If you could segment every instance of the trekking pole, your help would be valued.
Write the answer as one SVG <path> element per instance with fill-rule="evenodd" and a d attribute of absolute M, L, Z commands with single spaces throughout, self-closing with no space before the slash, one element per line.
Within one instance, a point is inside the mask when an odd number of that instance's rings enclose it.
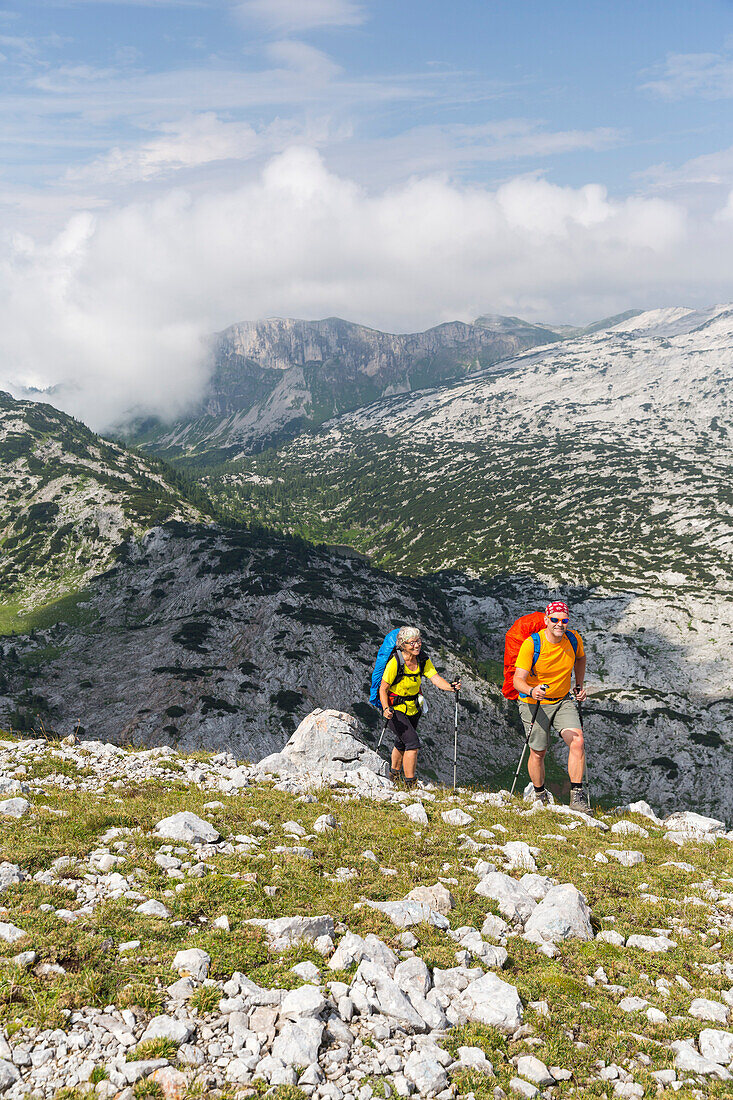
<path fill-rule="evenodd" d="M 513 796 L 516 785 L 523 762 L 525 753 L 529 743 L 533 729 L 534 724 L 539 711 L 541 700 L 537 700 L 532 717 L 529 730 L 526 736 L 521 755 L 514 778 L 509 797 Z"/>
<path fill-rule="evenodd" d="M 385 718 L 382 729 L 377 748 L 377 752 L 381 749 L 381 745 L 388 725 L 388 720 Z"/>
<path fill-rule="evenodd" d="M 458 702 L 459 690 L 455 690 L 454 726 L 454 747 L 453 770 L 453 789 L 456 790 L 457 766 L 457 742 L 458 720 Z M 459 679 L 455 676 L 455 680 Z"/>
<path fill-rule="evenodd" d="M 583 777 L 587 793 L 589 810 L 592 807 L 589 785 L 587 759 L 587 750 L 586 748 L 585 755 L 584 775 Z M 576 700 L 580 722 L 581 729 L 584 733 L 584 719 L 582 706 L 581 702 Z"/>

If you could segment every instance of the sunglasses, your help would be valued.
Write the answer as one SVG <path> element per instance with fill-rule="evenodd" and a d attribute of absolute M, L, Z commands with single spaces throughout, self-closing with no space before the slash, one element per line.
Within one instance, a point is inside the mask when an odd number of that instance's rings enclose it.
<path fill-rule="evenodd" d="M 568 625 L 569 621 L 569 618 L 564 618 L 554 617 L 550 616 L 549 618 L 551 623 L 556 624 L 561 623 L 559 624 Z"/>
<path fill-rule="evenodd" d="M 406 645 L 411 646 L 417 646 L 422 644 L 422 640 L 420 639 L 415 639 L 417 640 L 412 640 L 405 643 Z"/>

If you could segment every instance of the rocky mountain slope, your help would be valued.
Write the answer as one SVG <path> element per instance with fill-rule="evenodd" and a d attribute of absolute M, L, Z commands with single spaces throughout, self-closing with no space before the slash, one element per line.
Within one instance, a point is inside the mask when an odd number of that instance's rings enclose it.
<path fill-rule="evenodd" d="M 459 668 L 464 674 L 459 758 L 463 777 L 477 780 L 502 772 L 517 749 L 516 736 L 503 715 L 498 690 L 461 651 L 460 641 L 439 588 L 383 574 L 363 561 L 262 532 L 168 523 L 126 544 L 117 564 L 78 593 L 71 613 L 63 606 L 54 625 L 0 642 L 0 727 L 27 729 L 46 727 L 69 734 L 79 722 L 86 736 L 114 741 L 232 751 L 253 761 L 279 748 L 300 719 L 322 701 L 360 716 L 363 737 L 375 744 L 380 732 L 377 713 L 368 703 L 369 683 L 376 652 L 386 632 L 405 622 L 419 622 L 437 665 L 448 673 Z M 430 712 L 423 721 L 422 774 L 447 778 L 453 770 L 453 696 L 427 688 Z"/>
<path fill-rule="evenodd" d="M 445 323 L 420 334 L 389 334 L 336 318 L 314 321 L 275 318 L 231 326 L 215 338 L 212 351 L 214 366 L 206 399 L 186 419 L 171 426 L 149 423 L 137 426 L 133 439 L 147 449 L 169 458 L 183 455 L 213 461 L 264 447 L 318 425 L 333 416 L 368 403 L 385 394 L 404 393 L 463 376 L 526 349 L 560 339 L 551 328 L 533 325 L 516 318 L 485 316 L 472 325 L 459 322 Z"/>
<path fill-rule="evenodd" d="M 733 740 L 733 593 L 730 579 L 733 503 L 730 480 L 732 438 L 733 308 L 724 306 L 705 311 L 659 310 L 626 320 L 615 328 L 526 353 L 479 376 L 429 392 L 383 401 L 342 417 L 272 454 L 239 462 L 206 482 L 209 490 L 237 516 L 261 519 L 322 540 L 350 543 L 382 565 L 411 573 L 445 571 L 443 586 L 454 594 L 453 613 L 482 658 L 500 661 L 503 631 L 516 615 L 544 604 L 548 593 L 561 592 L 572 599 L 575 623 L 587 639 L 594 704 L 588 707 L 588 731 L 593 738 L 591 767 L 602 785 L 610 774 L 623 792 L 637 789 L 642 779 L 666 807 L 713 788 L 726 806 Z"/>
<path fill-rule="evenodd" d="M 0 392 L 0 595 L 4 625 L 15 623 L 18 614 L 71 592 L 108 566 L 121 543 L 167 518 L 199 520 L 205 517 L 161 471 L 155 462 L 149 462 L 94 434 L 82 424 L 51 406 L 29 401 L 15 401 L 10 395 Z"/>
<path fill-rule="evenodd" d="M 496 1100 L 502 1097 L 721 1097 L 729 1095 L 733 1069 L 733 888 L 731 842 L 723 821 L 677 812 L 662 821 L 645 801 L 590 819 L 563 806 L 530 806 L 506 794 L 423 786 L 408 794 L 391 786 L 355 739 L 349 716 L 320 710 L 306 720 L 276 764 L 247 767 L 228 753 L 184 756 L 168 748 L 130 751 L 98 742 L 0 741 L 0 892 L 0 1090 L 6 1099 L 180 1100 L 184 1096 L 311 1098 L 321 1100 L 402 1096 Z"/>

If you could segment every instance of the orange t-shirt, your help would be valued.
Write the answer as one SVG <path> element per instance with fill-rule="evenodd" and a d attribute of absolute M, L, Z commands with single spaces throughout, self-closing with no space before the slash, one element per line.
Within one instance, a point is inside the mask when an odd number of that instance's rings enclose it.
<path fill-rule="evenodd" d="M 528 672 L 527 679 L 531 687 L 543 683 L 548 685 L 547 696 L 551 699 L 563 698 L 569 693 L 571 686 L 571 676 L 576 659 L 584 656 L 584 649 L 582 639 L 578 631 L 573 631 L 578 641 L 577 656 L 573 650 L 572 644 L 566 636 L 557 644 L 551 644 L 547 640 L 543 629 L 539 632 L 540 642 L 540 652 L 534 667 L 534 675 L 531 671 L 534 652 L 534 644 L 531 636 L 525 639 L 520 648 L 516 661 L 516 668 Z"/>

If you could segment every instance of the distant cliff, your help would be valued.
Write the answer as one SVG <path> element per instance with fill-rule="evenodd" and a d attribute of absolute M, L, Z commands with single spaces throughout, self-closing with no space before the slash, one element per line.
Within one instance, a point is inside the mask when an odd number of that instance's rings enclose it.
<path fill-rule="evenodd" d="M 188 454 L 228 457 L 276 443 L 384 396 L 432 387 L 450 379 L 457 379 L 528 349 L 557 341 L 561 337 L 553 330 L 508 317 L 485 317 L 472 324 L 449 322 L 420 333 L 402 335 L 385 333 L 336 318 L 313 322 L 278 318 L 234 325 L 217 335 L 213 342 L 214 369 L 207 396 L 188 418 L 169 425 L 147 423 L 134 434 L 134 441 L 169 457 Z"/>

